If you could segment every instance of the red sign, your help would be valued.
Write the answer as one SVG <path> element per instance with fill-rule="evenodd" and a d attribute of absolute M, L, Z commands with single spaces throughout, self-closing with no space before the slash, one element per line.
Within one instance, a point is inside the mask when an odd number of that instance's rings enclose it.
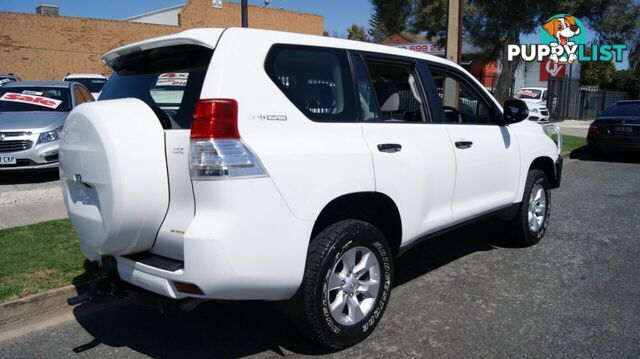
<path fill-rule="evenodd" d="M 57 108 L 62 102 L 61 100 L 58 100 L 40 96 L 22 94 L 7 92 L 0 98 L 0 100 L 11 102 L 17 102 L 24 103 L 41 106 L 53 109 Z"/>
<path fill-rule="evenodd" d="M 549 81 L 550 77 L 563 78 L 565 77 L 565 65 L 563 64 L 550 62 L 548 57 L 544 57 L 542 62 L 540 62 L 540 66 L 539 77 L 540 81 Z"/>

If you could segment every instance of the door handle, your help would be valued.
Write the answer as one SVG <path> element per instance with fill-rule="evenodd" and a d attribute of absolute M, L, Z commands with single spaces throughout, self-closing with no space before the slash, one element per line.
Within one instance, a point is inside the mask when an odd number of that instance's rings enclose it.
<path fill-rule="evenodd" d="M 402 150 L 402 146 L 399 144 L 389 143 L 385 143 L 387 144 L 378 144 L 377 147 L 380 152 L 391 153 L 393 153 L 398 152 Z"/>
<path fill-rule="evenodd" d="M 472 141 L 466 140 L 458 140 L 460 141 L 455 141 L 455 146 L 460 149 L 467 149 L 471 147 L 472 147 L 473 143 Z"/>

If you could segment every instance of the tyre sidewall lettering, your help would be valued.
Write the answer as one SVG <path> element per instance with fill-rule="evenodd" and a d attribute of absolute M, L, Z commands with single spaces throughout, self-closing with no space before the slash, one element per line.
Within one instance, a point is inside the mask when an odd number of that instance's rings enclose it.
<path fill-rule="evenodd" d="M 348 241 L 344 244 L 340 244 L 340 239 L 335 247 L 330 250 L 331 254 L 325 268 L 325 274 L 320 293 L 322 297 L 319 302 L 321 306 L 320 311 L 322 315 L 328 331 L 334 335 L 348 335 L 348 333 L 359 332 L 364 333 L 374 328 L 377 322 L 381 317 L 388 302 L 392 279 L 392 271 L 391 256 L 380 241 L 369 242 L 361 235 L 366 234 L 367 229 L 358 228 L 353 231 L 344 234 L 355 238 Z M 360 322 L 352 326 L 345 326 L 336 322 L 333 318 L 330 312 L 328 298 L 328 280 L 332 273 L 333 268 L 342 255 L 349 249 L 358 246 L 363 246 L 371 249 L 378 259 L 383 273 L 384 282 L 380 287 L 378 294 L 378 301 L 367 317 Z"/>

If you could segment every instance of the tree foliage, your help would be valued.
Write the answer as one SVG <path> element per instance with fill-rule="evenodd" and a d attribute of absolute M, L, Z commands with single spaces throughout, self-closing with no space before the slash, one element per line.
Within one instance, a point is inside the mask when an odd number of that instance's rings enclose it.
<path fill-rule="evenodd" d="M 404 32 L 409 29 L 410 20 L 413 0 L 371 0 L 373 11 L 369 21 L 369 35 L 374 42 L 379 42 L 394 34 Z"/>
<path fill-rule="evenodd" d="M 416 3 L 413 9 L 413 22 L 412 27 L 415 32 L 423 32 L 430 38 L 436 37 L 438 34 L 446 32 L 448 9 L 448 0 L 415 0 Z"/>
<path fill-rule="evenodd" d="M 532 1 L 510 0 L 466 0 L 465 4 L 463 36 L 484 51 L 483 57 L 490 60 L 499 59 L 502 64 L 502 71 L 496 87 L 496 97 L 502 102 L 508 95 L 508 91 L 512 84 L 518 62 L 506 62 L 506 49 L 509 44 L 520 44 L 520 36 L 537 32 L 548 18 L 559 13 L 571 14 L 580 18 L 591 28 L 595 30 L 597 38 L 600 42 L 626 42 L 631 48 L 631 64 L 636 66 L 638 75 L 640 72 L 640 51 L 638 47 L 640 40 L 640 6 L 637 0 L 548 0 Z M 414 9 L 415 17 L 415 30 L 432 34 L 445 26 L 448 2 L 443 0 L 414 0 L 417 4 Z M 604 80 L 611 79 L 611 73 Z M 602 67 L 610 69 L 610 64 Z"/>
<path fill-rule="evenodd" d="M 581 83 L 584 85 L 607 87 L 613 80 L 614 75 L 617 71 L 613 62 L 581 62 L 580 73 Z"/>
<path fill-rule="evenodd" d="M 364 27 L 354 24 L 352 24 L 350 28 L 347 29 L 347 38 L 351 40 L 355 40 L 367 42 L 369 41 L 369 38 L 366 33 Z"/>

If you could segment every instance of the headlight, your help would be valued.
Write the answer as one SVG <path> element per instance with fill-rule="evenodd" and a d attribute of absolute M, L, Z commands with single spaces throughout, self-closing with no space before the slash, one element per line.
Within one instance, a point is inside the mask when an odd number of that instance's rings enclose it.
<path fill-rule="evenodd" d="M 62 135 L 63 128 L 62 126 L 60 127 L 55 129 L 51 131 L 45 132 L 40 134 L 38 140 L 38 144 L 47 143 L 60 140 Z"/>
<path fill-rule="evenodd" d="M 534 113 L 538 113 L 539 111 L 539 109 L 537 108 L 533 108 L 529 109 L 529 112 Z"/>

